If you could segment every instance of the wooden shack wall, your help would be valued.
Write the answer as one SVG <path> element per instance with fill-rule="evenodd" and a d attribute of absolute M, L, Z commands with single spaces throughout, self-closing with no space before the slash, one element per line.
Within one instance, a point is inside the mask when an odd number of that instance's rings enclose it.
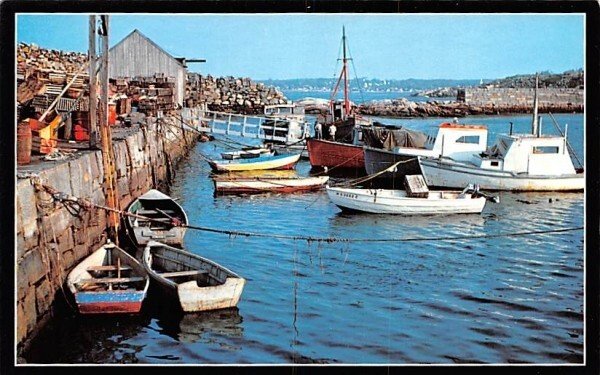
<path fill-rule="evenodd" d="M 151 76 L 157 73 L 164 73 L 165 76 L 175 77 L 175 98 L 178 104 L 183 104 L 185 92 L 185 82 L 187 70 L 172 57 L 156 46 L 147 39 L 138 33 L 134 32 L 121 42 L 113 47 L 109 53 L 109 76 L 112 78 L 123 77 L 146 76 Z"/>

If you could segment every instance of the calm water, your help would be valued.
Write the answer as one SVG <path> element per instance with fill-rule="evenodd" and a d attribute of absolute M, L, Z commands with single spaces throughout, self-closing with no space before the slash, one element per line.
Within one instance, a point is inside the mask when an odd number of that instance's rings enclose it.
<path fill-rule="evenodd" d="M 581 363 L 583 359 L 583 252 L 583 231 L 528 236 L 446 241 L 359 243 L 311 243 L 250 237 L 232 237 L 189 229 L 185 241 L 186 247 L 239 273 L 248 280 L 237 309 L 210 313 L 175 316 L 162 312 L 163 301 L 149 301 L 142 316 L 125 318 L 81 318 L 67 313 L 53 323 L 55 329 L 27 355 L 29 362 L 202 364 L 207 363 L 472 363 Z M 194 225 L 253 232 L 343 238 L 408 238 L 492 234 L 583 226 L 583 193 L 502 193 L 500 204 L 488 203 L 481 215 L 411 217 L 342 214 L 322 192 L 299 195 L 268 195 L 237 197 L 214 197 L 208 166 L 199 153 L 217 155 L 221 150 L 215 142 L 198 144 L 180 170 L 170 195 L 179 198 Z M 528 130 L 530 116 L 465 118 L 462 122 L 488 124 L 492 143 L 495 133 L 508 131 L 508 121 L 514 121 L 516 131 Z M 578 154 L 582 156 L 583 115 L 558 115 L 560 124 L 569 123 L 569 135 Z M 381 120 L 428 131 L 441 120 Z M 307 175 L 310 167 L 307 161 L 299 162 L 297 174 Z M 544 129 L 550 130 L 550 119 L 544 119 Z"/>

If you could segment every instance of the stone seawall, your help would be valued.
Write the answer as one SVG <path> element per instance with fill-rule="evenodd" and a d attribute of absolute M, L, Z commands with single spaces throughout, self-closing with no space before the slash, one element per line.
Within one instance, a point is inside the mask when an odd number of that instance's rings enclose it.
<path fill-rule="evenodd" d="M 533 102 L 534 92 L 534 88 L 512 88 L 495 87 L 491 88 L 464 88 L 464 103 L 474 106 L 486 106 L 492 103 L 497 107 L 518 107 L 531 106 Z M 583 89 L 575 88 L 540 88 L 538 91 L 538 100 L 541 107 L 571 107 L 583 106 L 584 100 Z M 461 101 L 461 93 L 459 89 L 458 101 Z"/>
<path fill-rule="evenodd" d="M 106 240 L 107 216 L 104 210 L 83 211 L 71 214 L 62 204 L 53 201 L 51 196 L 36 189 L 35 180 L 73 196 L 85 198 L 98 205 L 104 205 L 102 156 L 100 151 L 78 151 L 72 158 L 60 161 L 37 161 L 18 168 L 16 216 L 17 225 L 16 272 L 16 311 L 18 352 L 22 351 L 45 323 L 52 317 L 55 298 L 64 292 L 69 293 L 64 284 L 67 274 L 78 262 L 91 253 Z M 147 118 L 143 124 L 129 128 L 113 128 L 113 148 L 115 157 L 120 208 L 125 209 L 131 201 L 152 187 L 167 188 L 174 175 L 175 166 L 196 142 L 198 135 L 190 130 L 185 130 L 175 118 L 170 117 L 161 119 Z"/>

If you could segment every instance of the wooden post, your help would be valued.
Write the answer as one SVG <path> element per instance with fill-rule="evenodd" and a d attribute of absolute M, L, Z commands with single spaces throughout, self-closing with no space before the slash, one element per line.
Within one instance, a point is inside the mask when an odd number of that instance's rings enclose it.
<path fill-rule="evenodd" d="M 116 173 L 114 153 L 112 143 L 111 129 L 108 123 L 108 111 L 109 79 L 108 75 L 109 65 L 108 47 L 109 43 L 109 15 L 101 15 L 102 31 L 101 36 L 102 48 L 100 78 L 101 84 L 100 127 L 104 176 L 105 190 L 107 206 L 119 211 L 119 205 L 116 178 Z M 108 223 L 110 228 L 109 235 L 118 246 L 118 238 L 119 216 L 116 211 L 110 211 Z"/>
<path fill-rule="evenodd" d="M 97 88 L 96 65 L 96 15 L 89 15 L 89 47 L 88 51 L 89 71 L 89 130 L 89 144 L 92 149 L 97 148 L 98 144 L 97 104 Z"/>

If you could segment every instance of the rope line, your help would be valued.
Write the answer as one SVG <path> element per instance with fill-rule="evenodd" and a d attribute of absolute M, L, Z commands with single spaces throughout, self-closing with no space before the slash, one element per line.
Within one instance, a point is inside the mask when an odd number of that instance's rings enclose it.
<path fill-rule="evenodd" d="M 287 240 L 323 243 L 355 243 L 412 242 L 445 241 L 468 240 L 490 238 L 512 237 L 570 232 L 574 231 L 583 230 L 583 226 L 545 230 L 500 233 L 494 234 L 468 235 L 425 237 L 381 238 L 353 238 L 331 237 L 317 237 L 302 235 L 289 235 L 266 233 L 228 230 L 194 225 L 184 224 L 174 219 L 171 224 L 174 226 L 184 227 L 190 229 L 232 236 L 267 238 Z M 52 195 L 53 199 L 60 202 L 68 201 L 75 202 L 85 209 L 95 208 L 117 213 L 122 216 L 127 216 L 139 218 L 164 224 L 159 220 L 148 217 L 109 207 L 95 204 L 84 199 L 75 197 L 61 192 L 50 186 L 42 184 L 38 179 L 35 184 L 38 188 L 44 190 Z"/>

